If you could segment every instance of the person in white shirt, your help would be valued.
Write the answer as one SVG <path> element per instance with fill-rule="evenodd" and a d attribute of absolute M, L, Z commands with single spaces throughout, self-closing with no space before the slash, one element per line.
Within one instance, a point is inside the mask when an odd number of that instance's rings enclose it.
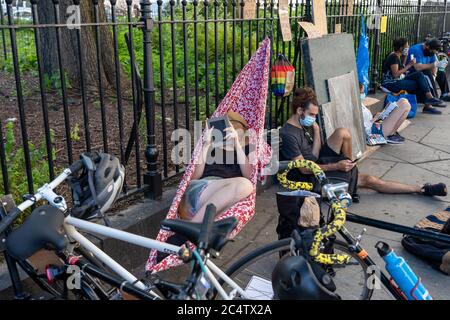
<path fill-rule="evenodd" d="M 380 113 L 374 117 L 369 109 L 364 104 L 365 97 L 364 85 L 360 84 L 361 101 L 362 105 L 361 104 L 365 131 L 368 137 L 372 134 L 379 134 L 383 135 L 388 143 L 393 144 L 399 144 L 404 143 L 405 139 L 397 132 L 398 129 L 407 118 L 408 114 L 411 110 L 411 106 L 408 100 L 403 98 L 398 100 L 399 101 L 390 104 Z"/>

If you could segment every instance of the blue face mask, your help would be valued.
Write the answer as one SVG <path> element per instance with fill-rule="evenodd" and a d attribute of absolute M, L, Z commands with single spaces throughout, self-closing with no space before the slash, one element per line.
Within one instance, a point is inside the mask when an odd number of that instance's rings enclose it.
<path fill-rule="evenodd" d="M 305 127 L 309 127 L 313 125 L 316 119 L 314 118 L 316 117 L 309 116 L 305 116 L 305 117 L 303 120 L 300 116 L 299 122 L 301 126 Z"/>

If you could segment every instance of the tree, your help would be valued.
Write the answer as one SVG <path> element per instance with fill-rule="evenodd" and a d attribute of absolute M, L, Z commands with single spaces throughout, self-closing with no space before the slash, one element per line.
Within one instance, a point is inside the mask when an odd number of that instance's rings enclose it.
<path fill-rule="evenodd" d="M 79 63 L 83 63 L 86 84 L 89 89 L 96 89 L 98 82 L 96 43 L 95 26 L 81 26 L 81 35 L 82 57 L 80 60 L 78 53 L 76 29 L 61 27 L 61 51 L 64 69 L 72 85 L 79 85 L 80 76 L 79 71 Z M 100 33 L 101 62 L 101 71 L 103 82 L 105 88 L 115 88 L 115 74 L 114 51 L 111 27 L 99 26 Z M 50 76 L 59 74 L 59 70 L 57 50 L 57 38 L 55 28 L 41 28 L 42 56 L 45 73 Z M 41 24 L 51 24 L 55 23 L 54 5 L 52 0 L 40 1 L 38 6 L 39 10 L 39 19 Z M 81 23 L 94 23 L 94 6 L 92 0 L 82 0 L 79 5 L 80 9 Z M 60 18 L 61 24 L 67 24 L 73 14 L 73 0 L 60 0 Z M 99 22 L 107 22 L 105 10 L 103 1 L 99 1 Z"/>

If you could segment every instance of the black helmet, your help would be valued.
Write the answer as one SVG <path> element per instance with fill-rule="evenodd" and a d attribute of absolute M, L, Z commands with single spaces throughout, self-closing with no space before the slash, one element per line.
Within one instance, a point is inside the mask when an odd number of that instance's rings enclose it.
<path fill-rule="evenodd" d="M 326 289 L 319 281 L 316 277 L 311 267 L 305 257 L 301 256 L 286 256 L 279 261 L 275 267 L 272 274 L 272 284 L 274 295 L 274 299 L 283 300 L 335 300 L 339 299 L 339 296 Z"/>
<path fill-rule="evenodd" d="M 74 205 L 70 214 L 75 217 L 85 219 L 105 217 L 104 214 L 113 204 L 121 192 L 125 175 L 125 170 L 118 159 L 110 154 L 93 152 L 84 154 L 81 157 L 84 166 L 80 174 L 70 180 L 71 184 Z"/>

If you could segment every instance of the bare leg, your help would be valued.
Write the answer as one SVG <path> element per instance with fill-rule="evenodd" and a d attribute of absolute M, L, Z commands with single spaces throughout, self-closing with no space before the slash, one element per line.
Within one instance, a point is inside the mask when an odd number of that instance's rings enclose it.
<path fill-rule="evenodd" d="M 239 177 L 237 178 L 233 178 L 211 181 L 202 193 L 199 200 L 200 202 L 200 208 L 191 221 L 194 222 L 202 222 L 204 217 L 206 206 L 211 203 L 215 205 L 217 209 L 217 214 L 218 214 L 224 211 L 241 200 L 249 196 L 253 192 L 254 188 L 251 182 L 245 178 Z"/>
<path fill-rule="evenodd" d="M 397 182 L 391 181 L 386 181 L 381 179 L 377 177 L 371 176 L 364 174 L 359 174 L 358 181 L 358 187 L 366 188 L 374 190 L 380 193 L 399 194 L 406 194 L 421 193 L 422 187 L 420 186 L 409 185 Z"/>
<path fill-rule="evenodd" d="M 400 99 L 397 103 L 398 107 L 393 110 L 387 119 L 383 120 L 383 133 L 385 137 L 395 134 L 397 130 L 406 119 L 410 110 L 411 110 L 411 106 L 408 101 L 409 100 L 404 99 Z"/>
<path fill-rule="evenodd" d="M 330 148 L 338 154 L 341 154 L 346 157 L 350 159 L 352 158 L 352 139 L 351 134 L 348 129 L 344 128 L 339 128 L 335 130 L 335 132 L 327 139 L 327 143 Z"/>

